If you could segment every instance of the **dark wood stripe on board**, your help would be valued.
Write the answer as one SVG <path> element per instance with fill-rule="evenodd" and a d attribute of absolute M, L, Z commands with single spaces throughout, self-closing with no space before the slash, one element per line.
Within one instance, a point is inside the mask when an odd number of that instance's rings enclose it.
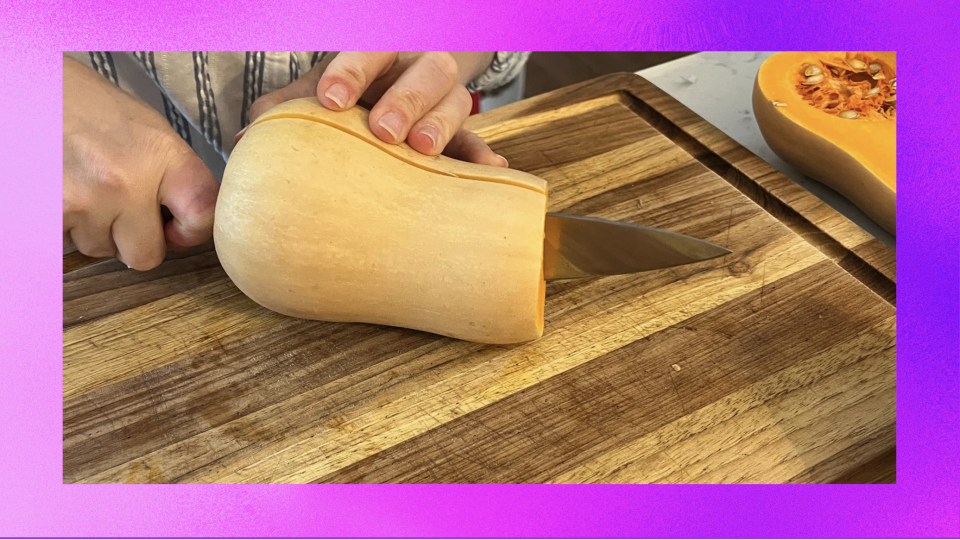
<path fill-rule="evenodd" d="M 467 482 L 472 483 L 545 482 L 581 462 L 645 434 L 789 366 L 798 359 L 812 356 L 854 337 L 879 316 L 892 315 L 891 307 L 876 303 L 869 291 L 846 280 L 844 273 L 826 261 L 782 279 L 724 305 L 626 346 L 320 479 L 332 483 L 361 482 Z M 784 312 L 784 305 L 796 306 Z"/>

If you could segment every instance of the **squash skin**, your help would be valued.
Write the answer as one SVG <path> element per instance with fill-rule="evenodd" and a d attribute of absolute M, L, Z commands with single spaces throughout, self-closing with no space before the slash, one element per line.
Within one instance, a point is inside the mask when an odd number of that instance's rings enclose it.
<path fill-rule="evenodd" d="M 848 120 L 824 113 L 803 100 L 793 89 L 793 78 L 797 67 L 818 58 L 819 54 L 839 55 L 843 53 L 791 52 L 775 54 L 765 61 L 757 75 L 752 98 L 755 117 L 763 137 L 774 152 L 801 172 L 839 192 L 891 234 L 896 234 L 896 120 Z M 870 53 L 895 68 L 896 62 L 894 53 Z M 784 103 L 785 107 L 773 106 L 774 100 Z"/>
<path fill-rule="evenodd" d="M 366 129 L 367 111 L 357 108 L 342 112 L 328 111 L 315 98 L 287 102 L 269 111 L 250 126 L 232 154 L 226 168 L 216 208 L 214 232 L 215 247 L 225 271 L 241 291 L 266 308 L 292 317 L 338 322 L 359 322 L 410 328 L 481 343 L 506 344 L 529 341 L 542 336 L 544 288 L 542 256 L 547 184 L 542 179 L 519 172 L 459 162 L 448 158 L 423 156 L 405 145 L 384 144 Z"/>

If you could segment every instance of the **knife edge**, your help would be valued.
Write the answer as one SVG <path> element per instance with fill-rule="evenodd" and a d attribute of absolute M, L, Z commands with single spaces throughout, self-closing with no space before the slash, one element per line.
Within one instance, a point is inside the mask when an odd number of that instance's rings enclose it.
<path fill-rule="evenodd" d="M 631 223 L 551 212 L 546 214 L 544 240 L 544 280 L 569 279 L 596 276 L 619 275 L 655 270 L 705 261 L 732 253 L 726 248 L 709 242 L 671 231 Z"/>

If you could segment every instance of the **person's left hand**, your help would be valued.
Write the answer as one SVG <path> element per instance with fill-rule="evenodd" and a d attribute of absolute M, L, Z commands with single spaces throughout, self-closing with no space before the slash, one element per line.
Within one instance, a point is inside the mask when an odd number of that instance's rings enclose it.
<path fill-rule="evenodd" d="M 394 144 L 405 141 L 416 150 L 427 155 L 444 154 L 457 159 L 494 166 L 507 166 L 506 159 L 493 152 L 478 135 L 460 128 L 472 109 L 472 99 L 464 85 L 488 67 L 493 56 L 492 52 L 470 53 L 424 52 L 408 53 L 386 52 L 340 52 L 328 65 L 318 64 L 309 72 L 287 86 L 256 99 L 249 112 L 250 122 L 277 104 L 296 98 L 317 96 L 323 106 L 333 110 L 345 110 L 359 103 L 372 105 L 369 118 L 371 131 L 383 141 Z M 242 130 L 237 136 L 237 141 L 243 134 Z"/>

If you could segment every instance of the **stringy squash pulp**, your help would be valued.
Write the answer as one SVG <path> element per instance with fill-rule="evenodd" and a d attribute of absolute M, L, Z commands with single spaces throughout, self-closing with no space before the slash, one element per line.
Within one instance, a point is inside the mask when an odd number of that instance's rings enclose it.
<path fill-rule="evenodd" d="M 831 187 L 849 199 L 885 229 L 895 235 L 896 229 L 896 55 L 891 52 L 785 52 L 773 55 L 764 62 L 759 71 L 754 88 L 753 103 L 755 115 L 762 134 L 769 145 L 779 156 L 805 174 Z"/>

